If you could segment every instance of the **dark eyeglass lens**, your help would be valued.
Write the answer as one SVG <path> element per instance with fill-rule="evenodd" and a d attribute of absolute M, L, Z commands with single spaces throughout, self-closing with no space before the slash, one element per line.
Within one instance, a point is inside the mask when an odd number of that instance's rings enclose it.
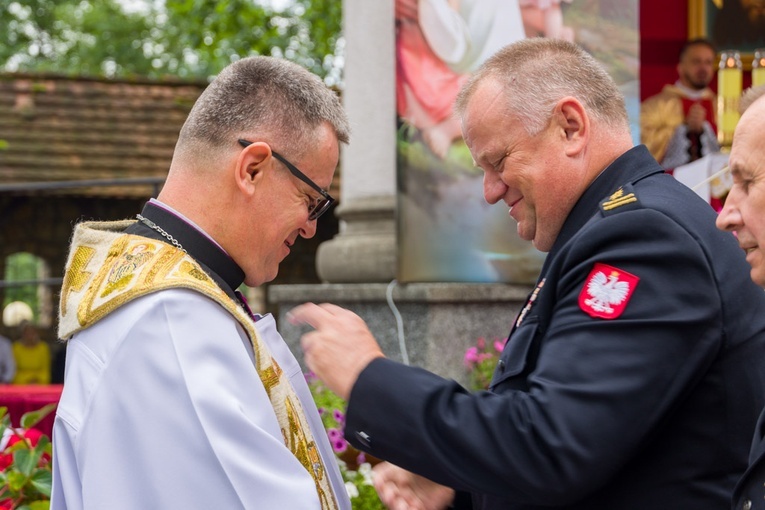
<path fill-rule="evenodd" d="M 329 207 L 331 202 L 326 199 L 322 199 L 324 200 L 320 200 L 310 212 L 309 215 L 309 219 L 314 220 L 321 216 Z"/>

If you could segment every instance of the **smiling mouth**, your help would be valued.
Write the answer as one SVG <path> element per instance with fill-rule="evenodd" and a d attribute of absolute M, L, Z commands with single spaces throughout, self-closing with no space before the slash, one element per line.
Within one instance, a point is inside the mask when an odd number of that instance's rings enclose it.
<path fill-rule="evenodd" d="M 509 205 L 509 210 L 512 211 L 512 210 L 515 206 L 518 203 L 524 198 L 522 197 L 521 197 Z"/>

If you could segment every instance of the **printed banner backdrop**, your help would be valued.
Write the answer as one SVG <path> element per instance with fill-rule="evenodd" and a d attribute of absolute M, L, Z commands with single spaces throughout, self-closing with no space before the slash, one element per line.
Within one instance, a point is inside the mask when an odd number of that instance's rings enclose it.
<path fill-rule="evenodd" d="M 503 202 L 490 207 L 483 198 L 482 171 L 473 166 L 472 158 L 461 137 L 459 121 L 452 115 L 452 106 L 457 93 L 469 74 L 498 49 L 523 37 L 555 37 L 575 41 L 604 64 L 624 92 L 635 142 L 639 141 L 639 65 L 638 0 L 396 0 L 397 104 L 398 265 L 397 278 L 400 282 L 485 282 L 534 283 L 545 256 L 517 236 L 516 225 Z"/>

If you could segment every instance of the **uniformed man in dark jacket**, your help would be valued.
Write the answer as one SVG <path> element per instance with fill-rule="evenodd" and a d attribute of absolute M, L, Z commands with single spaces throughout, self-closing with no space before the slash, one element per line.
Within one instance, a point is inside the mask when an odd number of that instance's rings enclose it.
<path fill-rule="evenodd" d="M 293 310 L 293 319 L 316 327 L 302 339 L 307 365 L 334 390 L 349 400 L 345 433 L 354 445 L 431 481 L 388 467 L 380 468 L 376 485 L 392 508 L 537 509 L 551 507 L 582 510 L 718 509 L 727 507 L 736 481 L 746 469 L 750 442 L 765 395 L 765 293 L 751 281 L 745 259 L 733 236 L 715 229 L 715 214 L 706 202 L 664 172 L 643 146 L 633 147 L 623 97 L 601 65 L 574 44 L 536 37 L 510 45 L 488 60 L 466 84 L 457 102 L 464 138 L 484 176 L 484 196 L 489 203 L 505 202 L 521 236 L 548 254 L 536 286 L 515 321 L 489 391 L 470 393 L 457 383 L 386 359 L 363 321 L 353 313 L 332 305 L 304 305 Z"/>
<path fill-rule="evenodd" d="M 765 287 L 765 84 L 749 91 L 742 99 L 742 116 L 736 128 L 729 163 L 733 179 L 733 185 L 717 220 L 718 228 L 735 232 L 739 244 L 746 254 L 746 259 L 751 266 L 751 279 L 759 285 Z M 737 510 L 765 510 L 765 411 L 757 422 L 750 456 L 750 466 L 735 488 L 733 498 L 733 508 Z"/>

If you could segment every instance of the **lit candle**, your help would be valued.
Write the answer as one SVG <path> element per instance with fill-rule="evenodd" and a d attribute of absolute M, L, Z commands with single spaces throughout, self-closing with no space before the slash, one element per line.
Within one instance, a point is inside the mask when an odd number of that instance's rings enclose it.
<path fill-rule="evenodd" d="M 754 87 L 765 84 L 765 48 L 757 48 L 754 53 L 754 57 L 752 67 L 752 86 Z"/>
<path fill-rule="evenodd" d="M 723 149 L 729 149 L 732 143 L 735 128 L 740 116 L 738 109 L 739 100 L 741 95 L 743 78 L 742 67 L 739 51 L 734 50 L 726 50 L 721 53 L 721 58 L 718 73 L 718 100 L 717 104 L 718 140 Z"/>

